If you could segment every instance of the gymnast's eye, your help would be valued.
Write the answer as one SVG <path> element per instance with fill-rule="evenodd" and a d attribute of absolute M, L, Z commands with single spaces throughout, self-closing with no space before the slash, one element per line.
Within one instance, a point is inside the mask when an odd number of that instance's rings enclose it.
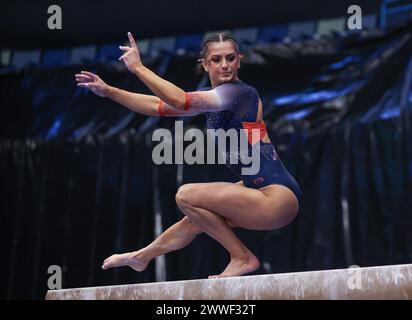
<path fill-rule="evenodd" d="M 227 57 L 227 61 L 232 62 L 236 59 L 236 56 L 235 55 L 231 55 Z"/>
<path fill-rule="evenodd" d="M 210 60 L 214 63 L 220 63 L 220 58 L 215 57 Z"/>

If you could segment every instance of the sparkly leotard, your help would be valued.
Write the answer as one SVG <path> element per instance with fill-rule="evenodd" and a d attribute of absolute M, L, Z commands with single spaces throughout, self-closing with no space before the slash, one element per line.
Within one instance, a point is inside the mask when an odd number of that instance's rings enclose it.
<path fill-rule="evenodd" d="M 161 101 L 159 105 L 159 115 L 192 115 L 201 113 L 205 113 L 207 118 L 207 128 L 216 130 L 219 129 L 227 130 L 234 129 L 246 132 L 248 140 L 248 155 L 251 155 L 251 149 L 258 145 L 259 149 L 260 161 L 259 171 L 255 174 L 248 175 L 242 174 L 242 168 L 249 167 L 240 161 L 236 163 L 230 163 L 229 158 L 234 155 L 226 154 L 226 165 L 242 180 L 245 186 L 252 188 L 257 189 L 273 184 L 279 184 L 288 188 L 294 193 L 300 205 L 301 197 L 301 192 L 299 186 L 293 177 L 285 167 L 276 152 L 272 143 L 266 143 L 261 140 L 267 135 L 265 126 L 263 122 L 256 122 L 259 105 L 259 97 L 256 89 L 240 80 L 236 80 L 218 86 L 213 89 L 209 88 L 203 88 L 195 92 L 190 92 L 186 93 L 186 101 L 184 110 L 180 110 L 168 105 Z M 258 137 L 252 135 L 252 129 L 258 129 L 259 134 Z"/>

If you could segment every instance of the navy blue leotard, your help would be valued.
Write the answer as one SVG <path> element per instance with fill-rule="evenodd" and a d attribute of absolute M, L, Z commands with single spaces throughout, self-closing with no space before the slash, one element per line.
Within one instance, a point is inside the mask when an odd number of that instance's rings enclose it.
<path fill-rule="evenodd" d="M 234 129 L 238 130 L 247 129 L 249 141 L 249 156 L 252 146 L 259 142 L 260 158 L 260 167 L 257 174 L 249 175 L 242 174 L 242 168 L 251 166 L 245 165 L 240 161 L 235 164 L 230 164 L 228 155 L 226 164 L 243 182 L 245 186 L 252 188 L 257 189 L 273 184 L 279 184 L 287 187 L 294 193 L 299 203 L 301 202 L 301 192 L 298 184 L 285 167 L 276 152 L 272 143 L 266 143 L 261 140 L 266 134 L 264 123 L 260 123 L 256 122 L 259 105 L 259 96 L 256 89 L 240 80 L 234 80 L 234 81 L 222 84 L 213 89 L 209 88 L 203 88 L 195 92 L 188 92 L 186 95 L 186 103 L 183 111 L 168 105 L 161 101 L 159 105 L 159 114 L 168 116 L 183 115 L 193 115 L 201 113 L 205 113 L 207 118 L 207 128 L 216 130 L 221 129 L 225 130 Z M 251 135 L 248 129 L 254 128 L 259 129 L 260 133 L 258 141 L 251 139 Z"/>

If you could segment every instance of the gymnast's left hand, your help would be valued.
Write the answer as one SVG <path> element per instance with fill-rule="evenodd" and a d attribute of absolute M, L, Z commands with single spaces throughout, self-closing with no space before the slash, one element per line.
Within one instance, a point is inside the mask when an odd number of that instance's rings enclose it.
<path fill-rule="evenodd" d="M 129 32 L 128 31 L 128 36 L 131 46 L 132 47 L 124 46 L 119 46 L 119 49 L 123 51 L 125 53 L 118 59 L 123 62 L 124 62 L 128 70 L 134 73 L 140 68 L 144 66 L 143 65 L 141 61 L 140 53 L 135 41 L 131 33 Z"/>

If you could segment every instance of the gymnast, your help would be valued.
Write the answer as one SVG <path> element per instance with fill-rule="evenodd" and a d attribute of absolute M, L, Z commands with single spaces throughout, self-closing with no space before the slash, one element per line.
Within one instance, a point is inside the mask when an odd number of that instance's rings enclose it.
<path fill-rule="evenodd" d="M 234 277 L 250 273 L 260 268 L 259 259 L 240 241 L 231 228 L 238 227 L 253 230 L 272 230 L 281 228 L 292 222 L 299 212 L 301 201 L 300 187 L 282 163 L 269 139 L 262 117 L 262 102 L 256 89 L 237 78 L 242 56 L 236 39 L 227 33 L 217 33 L 209 35 L 202 43 L 199 62 L 199 67 L 208 73 L 211 87 L 192 92 L 187 92 L 157 75 L 143 65 L 137 45 L 131 33 L 127 33 L 131 46 L 119 46 L 123 53 L 119 60 L 149 88 L 154 95 L 147 95 L 129 92 L 106 84 L 98 75 L 85 71 L 75 75 L 78 86 L 87 88 L 99 96 L 108 98 L 138 113 L 149 116 L 193 116 L 204 113 L 207 120 L 207 127 L 211 129 L 233 129 L 246 131 L 250 147 L 259 144 L 260 150 L 260 171 L 253 175 L 242 174 L 242 163 L 232 164 L 228 162 L 228 167 L 241 179 L 238 183 L 218 182 L 185 184 L 178 189 L 175 200 L 184 217 L 166 230 L 150 244 L 139 250 L 121 254 L 115 254 L 105 259 L 102 266 L 104 270 L 115 267 L 128 266 L 137 271 L 143 271 L 153 258 L 185 247 L 199 234 L 204 232 L 221 244 L 230 253 L 230 260 L 226 268 L 218 275 L 212 275 L 208 278 Z M 257 129 L 259 135 L 250 135 L 252 129 Z"/>

